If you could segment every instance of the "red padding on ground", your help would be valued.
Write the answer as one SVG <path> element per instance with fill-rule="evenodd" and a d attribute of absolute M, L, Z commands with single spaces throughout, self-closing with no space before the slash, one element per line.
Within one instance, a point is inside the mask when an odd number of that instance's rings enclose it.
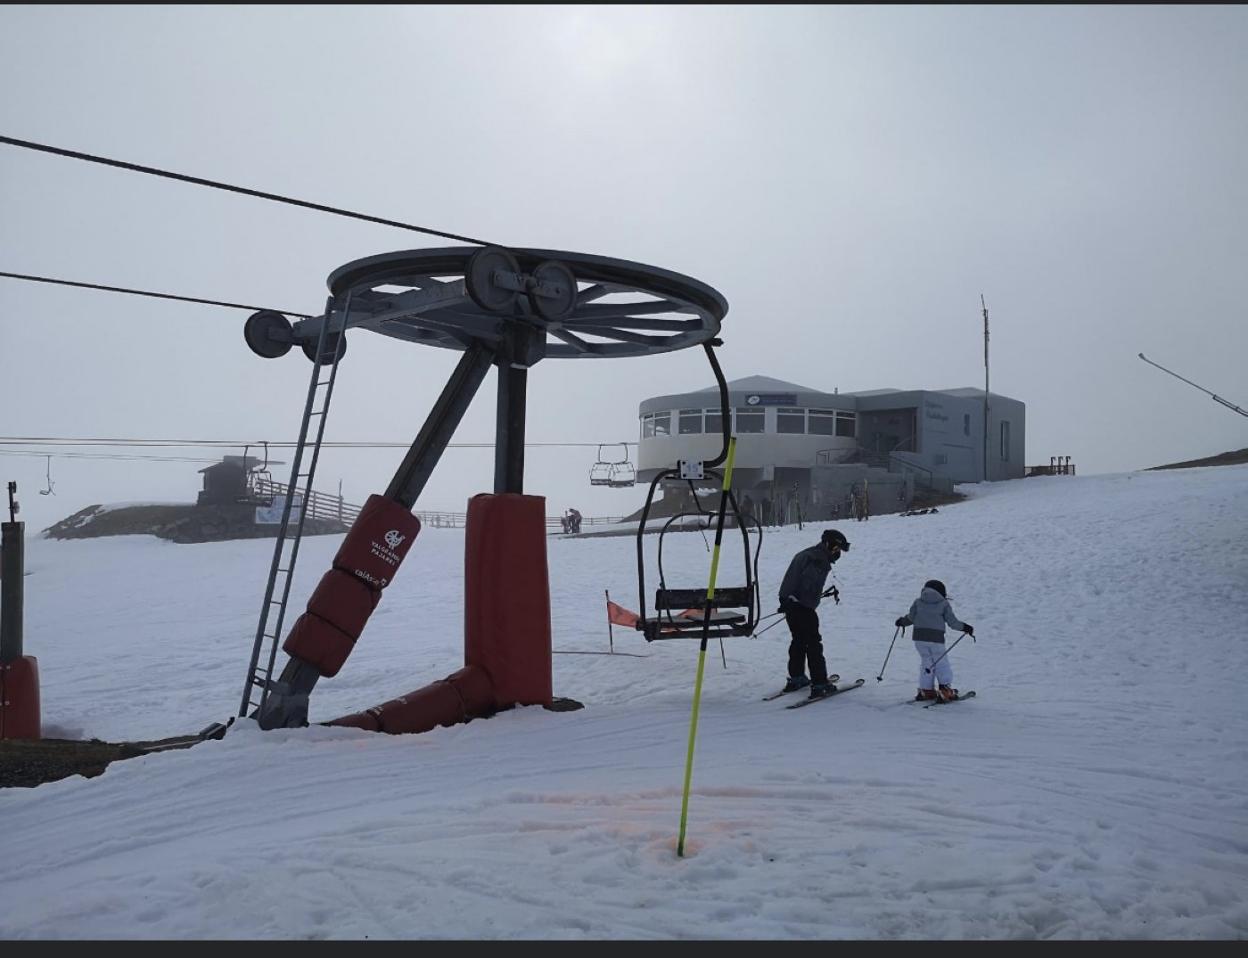
<path fill-rule="evenodd" d="M 358 639 L 368 619 L 380 600 L 381 593 L 356 576 L 337 569 L 332 569 L 323 576 L 308 602 L 307 611 L 328 622 L 353 639 Z"/>
<path fill-rule="evenodd" d="M 481 669 L 465 667 L 447 678 L 363 712 L 335 719 L 324 724 L 362 728 L 394 734 L 426 732 L 438 726 L 450 726 L 469 719 L 491 714 L 498 709 L 488 673 Z"/>
<path fill-rule="evenodd" d="M 466 529 L 465 580 L 465 663 L 488 671 L 499 705 L 549 705 L 552 698 L 552 666 L 549 579 L 546 550 L 545 497 L 512 494 L 482 494 L 469 499 Z"/>
<path fill-rule="evenodd" d="M 24 656 L 6 663 L 0 663 L 0 739 L 41 739 L 41 720 L 39 683 L 37 659 L 31 656 Z"/>
<path fill-rule="evenodd" d="M 381 729 L 376 709 L 370 709 L 363 712 L 353 714 L 335 719 L 324 724 L 328 725 L 359 728 L 369 731 L 379 732 Z"/>
<path fill-rule="evenodd" d="M 392 581 L 398 568 L 421 528 L 419 520 L 400 504 L 383 496 L 373 494 L 369 497 L 333 560 L 333 567 L 351 574 L 378 589 L 382 589 Z"/>
<path fill-rule="evenodd" d="M 296 622 L 284 642 L 282 647 L 285 652 L 306 662 L 316 668 L 323 677 L 330 677 L 336 675 L 354 647 L 354 639 L 330 623 L 311 613 L 304 612 Z"/>

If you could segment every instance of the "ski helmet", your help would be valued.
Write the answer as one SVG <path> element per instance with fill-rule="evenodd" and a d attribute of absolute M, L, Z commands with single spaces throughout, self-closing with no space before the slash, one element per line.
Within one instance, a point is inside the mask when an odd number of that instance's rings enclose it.
<path fill-rule="evenodd" d="M 848 552 L 850 548 L 850 544 L 843 534 L 834 529 L 826 529 L 821 536 L 821 543 L 826 547 L 836 546 L 842 551 Z"/>
<path fill-rule="evenodd" d="M 939 580 L 934 579 L 926 581 L 923 588 L 931 588 L 938 592 L 943 597 L 947 598 L 947 592 L 944 583 Z"/>

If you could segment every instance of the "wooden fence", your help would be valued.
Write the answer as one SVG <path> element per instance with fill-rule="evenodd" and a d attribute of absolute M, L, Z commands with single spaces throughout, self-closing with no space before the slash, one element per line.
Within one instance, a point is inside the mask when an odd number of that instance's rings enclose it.
<path fill-rule="evenodd" d="M 311 518 L 335 520 L 350 526 L 362 511 L 359 505 L 345 502 L 342 498 L 313 490 L 309 493 L 306 515 Z M 466 524 L 467 512 L 430 511 L 418 510 L 413 513 L 423 525 L 435 528 L 463 528 Z M 262 478 L 252 478 L 252 495 L 258 499 L 269 499 L 287 494 L 288 488 L 286 484 Z M 581 523 L 582 527 L 597 525 L 616 524 L 626 521 L 623 517 L 583 517 Z M 563 519 L 558 516 L 547 516 L 545 521 L 548 532 L 563 532 Z"/>

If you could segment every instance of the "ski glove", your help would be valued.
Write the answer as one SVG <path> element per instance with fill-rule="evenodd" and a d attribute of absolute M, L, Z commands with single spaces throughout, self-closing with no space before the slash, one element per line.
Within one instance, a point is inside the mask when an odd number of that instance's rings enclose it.
<path fill-rule="evenodd" d="M 906 618 L 902 617 L 895 620 L 895 626 L 900 628 L 904 628 L 910 624 Z"/>
<path fill-rule="evenodd" d="M 963 622 L 963 632 L 970 635 L 974 638 L 974 631 L 973 627 L 969 624 Z"/>

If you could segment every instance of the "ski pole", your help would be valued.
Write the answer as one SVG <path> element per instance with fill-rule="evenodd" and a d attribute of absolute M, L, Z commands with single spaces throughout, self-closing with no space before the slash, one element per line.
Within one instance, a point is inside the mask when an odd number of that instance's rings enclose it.
<path fill-rule="evenodd" d="M 820 595 L 822 598 L 833 597 L 837 605 L 840 602 L 839 593 L 834 585 Z M 758 632 L 751 635 L 751 638 L 757 638 L 771 628 L 779 624 L 781 620 L 777 618 L 777 621 Z M 782 610 L 761 617 L 760 622 L 772 617 L 785 615 Z"/>
<path fill-rule="evenodd" d="M 778 619 L 759 632 L 754 633 L 751 637 L 756 638 L 764 633 L 784 620 L 785 619 L 777 618 Z M 774 613 L 771 615 L 780 615 L 783 613 Z"/>
<path fill-rule="evenodd" d="M 904 627 L 899 626 L 896 630 L 892 641 L 879 675 L 877 675 L 877 682 L 882 681 L 882 677 L 888 660 L 891 655 L 892 648 L 898 635 L 899 634 L 904 631 Z"/>
<path fill-rule="evenodd" d="M 926 673 L 931 674 L 933 669 L 943 658 L 947 656 L 958 643 L 969 634 L 964 632 L 944 653 L 933 662 L 931 667 L 924 668 Z"/>

